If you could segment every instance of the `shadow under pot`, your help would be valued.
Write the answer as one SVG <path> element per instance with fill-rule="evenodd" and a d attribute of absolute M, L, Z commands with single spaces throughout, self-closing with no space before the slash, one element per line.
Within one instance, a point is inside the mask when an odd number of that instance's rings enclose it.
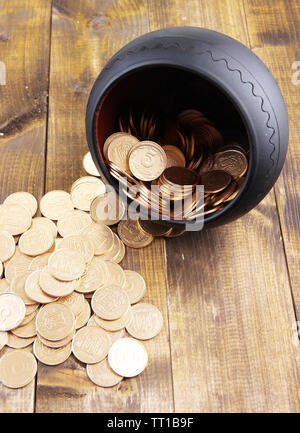
<path fill-rule="evenodd" d="M 216 209 L 204 215 L 204 227 L 217 226 L 231 221 L 245 214 L 258 204 L 270 190 L 278 178 L 285 159 L 288 142 L 288 120 L 286 108 L 281 92 L 273 76 L 261 60 L 245 46 L 224 34 L 201 28 L 191 27 L 175 27 L 160 30 L 143 35 L 122 48 L 107 64 L 98 77 L 91 91 L 86 112 L 86 130 L 89 147 L 95 163 L 104 181 L 113 186 L 120 194 L 118 180 L 113 175 L 103 148 L 105 142 L 110 135 L 119 131 L 129 132 L 140 140 L 150 140 L 162 145 L 176 145 L 185 156 L 186 166 L 199 174 L 200 180 L 207 175 L 207 171 L 226 169 L 220 162 L 220 153 L 230 149 L 245 155 L 247 168 L 231 179 L 239 187 L 229 200 L 219 203 L 217 197 L 205 189 L 204 200 L 208 201 L 207 210 L 211 209 L 214 203 Z M 193 130 L 193 119 L 201 116 L 209 131 L 214 131 L 214 138 L 206 144 L 201 142 L 201 129 L 199 125 Z M 167 221 L 175 225 L 194 224 L 193 220 L 176 219 L 174 212 Z M 177 129 L 183 137 L 183 144 L 176 134 Z M 134 197 L 123 194 L 130 203 Z M 230 170 L 230 158 L 226 162 Z M 199 153 L 203 158 L 199 164 Z M 150 187 L 146 180 L 145 187 Z"/>

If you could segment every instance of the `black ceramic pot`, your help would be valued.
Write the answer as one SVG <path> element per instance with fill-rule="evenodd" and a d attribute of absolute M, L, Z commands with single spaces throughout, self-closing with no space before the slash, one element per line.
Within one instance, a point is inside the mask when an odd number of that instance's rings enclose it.
<path fill-rule="evenodd" d="M 274 78 L 262 61 L 245 46 L 233 39 L 222 34 L 202 28 L 190 27 L 178 27 L 164 29 L 146 34 L 132 41 L 111 58 L 98 77 L 91 91 L 86 114 L 86 128 L 88 144 L 94 160 L 103 177 L 108 183 L 116 185 L 105 166 L 102 151 L 104 141 L 114 131 L 116 118 L 124 108 L 134 103 L 160 107 L 162 114 L 169 116 L 187 108 L 197 109 L 213 119 L 224 137 L 238 141 L 250 154 L 250 163 L 246 181 L 237 197 L 220 211 L 205 218 L 205 226 L 213 226 L 226 223 L 240 217 L 258 204 L 273 186 L 282 168 L 286 154 L 288 142 L 288 121 L 286 107 L 280 90 Z"/>

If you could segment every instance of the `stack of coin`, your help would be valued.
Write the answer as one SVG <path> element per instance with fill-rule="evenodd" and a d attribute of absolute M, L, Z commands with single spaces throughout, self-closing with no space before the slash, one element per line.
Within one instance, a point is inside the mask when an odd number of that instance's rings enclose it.
<path fill-rule="evenodd" d="M 71 188 L 71 193 L 59 190 L 47 192 L 38 204 L 43 216 L 35 216 L 38 205 L 35 198 L 27 192 L 21 192 L 10 195 L 0 207 L 0 279 L 0 306 L 0 350 L 7 346 L 12 348 L 0 357 L 0 381 L 5 385 L 12 388 L 22 387 L 31 382 L 37 371 L 37 360 L 50 366 L 61 364 L 72 354 L 87 365 L 87 376 L 97 385 L 105 387 L 117 385 L 124 377 L 132 377 L 142 372 L 146 367 L 148 359 L 147 351 L 139 340 L 146 340 L 154 337 L 160 332 L 163 322 L 161 313 L 154 305 L 140 302 L 145 295 L 146 285 L 144 278 L 137 272 L 123 269 L 119 263 L 123 260 L 126 250 L 123 241 L 109 226 L 116 224 L 124 215 L 124 207 L 119 205 L 116 219 L 103 219 L 103 212 L 109 201 L 110 196 L 101 180 L 93 176 L 86 176 L 75 181 Z M 85 156 L 85 161 L 91 160 Z"/>
<path fill-rule="evenodd" d="M 103 151 L 110 174 L 118 181 L 122 190 L 129 198 L 138 202 L 143 208 L 156 214 L 164 219 L 177 220 L 190 220 L 216 212 L 237 196 L 245 180 L 248 168 L 248 155 L 244 148 L 231 140 L 224 142 L 223 138 L 213 121 L 195 109 L 187 109 L 179 113 L 174 120 L 162 118 L 152 111 L 136 108 L 123 113 L 119 117 L 116 128 L 120 130 L 108 137 L 104 144 Z M 206 175 L 210 178 L 221 171 L 230 176 L 230 182 L 222 188 L 211 192 L 206 181 Z M 183 201 L 187 196 L 191 196 L 188 204 L 182 203 L 182 212 L 170 212 L 166 218 L 167 210 L 174 208 L 174 201 L 179 200 Z M 204 185 L 204 203 L 192 196 L 197 185 Z M 159 185 L 159 191 L 150 192 L 151 185 Z M 175 181 L 169 179 L 170 172 Z M 217 178 L 214 183 L 219 183 Z"/>

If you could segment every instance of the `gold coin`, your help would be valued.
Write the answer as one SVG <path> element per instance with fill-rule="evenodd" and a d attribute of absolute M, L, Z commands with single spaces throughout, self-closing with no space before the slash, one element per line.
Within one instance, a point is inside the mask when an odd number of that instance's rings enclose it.
<path fill-rule="evenodd" d="M 8 333 L 8 337 L 7 346 L 16 349 L 21 349 L 27 347 L 31 344 L 32 344 L 35 338 L 36 337 L 26 338 L 18 337 L 11 333 Z"/>
<path fill-rule="evenodd" d="M 131 310 L 131 317 L 126 326 L 126 330 L 132 337 L 143 340 L 147 340 L 152 338 L 156 336 L 161 330 L 163 325 L 163 318 L 161 313 L 158 308 L 151 304 L 147 303 L 140 303 L 133 306 Z"/>
<path fill-rule="evenodd" d="M 31 271 L 27 271 L 22 274 L 21 275 L 16 277 L 10 284 L 10 292 L 16 294 L 21 297 L 25 305 L 32 305 L 37 303 L 33 299 L 29 298 L 25 291 L 25 285 L 27 277 L 31 274 Z"/>
<path fill-rule="evenodd" d="M 68 359 L 71 354 L 72 350 L 72 344 L 71 342 L 64 346 L 59 348 L 51 348 L 45 345 L 37 338 L 36 338 L 33 345 L 33 350 L 34 354 L 38 360 L 44 364 L 49 365 L 58 365 L 62 363 Z"/>
<path fill-rule="evenodd" d="M 50 231 L 53 235 L 54 238 L 56 238 L 57 234 L 57 229 L 56 225 L 51 219 L 44 217 L 36 217 L 32 219 L 32 223 L 31 228 L 34 229 L 40 229 Z"/>
<path fill-rule="evenodd" d="M 50 296 L 42 290 L 42 289 L 39 283 L 40 279 L 41 272 L 42 271 L 38 270 L 33 272 L 27 277 L 25 284 L 25 292 L 28 297 L 32 299 L 36 302 L 39 303 L 44 304 L 56 301 L 59 298 L 51 296 Z"/>
<path fill-rule="evenodd" d="M 21 205 L 29 211 L 32 217 L 35 215 L 38 206 L 37 201 L 33 195 L 27 192 L 15 192 L 7 197 L 4 202 L 5 206 L 7 204 L 14 204 Z"/>
<path fill-rule="evenodd" d="M 25 316 L 23 320 L 20 324 L 19 326 L 23 326 L 27 324 L 32 320 L 34 319 L 38 311 L 37 309 L 31 313 L 27 315 L 25 313 Z M 39 305 L 38 303 L 37 305 Z"/>
<path fill-rule="evenodd" d="M 119 248 L 119 252 L 109 260 L 111 261 L 118 264 L 122 261 L 125 256 L 126 252 L 126 249 L 124 244 L 118 237 Z"/>
<path fill-rule="evenodd" d="M 131 338 L 123 338 L 116 341 L 111 347 L 108 354 L 108 361 L 110 366 L 115 372 L 121 376 L 126 377 L 134 377 L 138 375 L 146 368 L 148 361 L 148 355 L 146 350 L 143 345 L 139 342 Z"/>
<path fill-rule="evenodd" d="M 97 263 L 93 258 L 92 262 L 87 265 L 86 270 L 84 274 L 81 278 L 79 284 L 76 289 L 77 292 L 82 293 L 90 293 L 95 291 L 101 287 L 105 284 L 108 278 L 108 268 L 106 263 L 102 260 Z"/>
<path fill-rule="evenodd" d="M 150 141 L 142 141 L 137 144 L 131 148 L 129 155 L 129 165 L 131 173 L 138 179 L 145 181 L 150 181 L 158 178 L 162 173 L 165 169 L 167 164 L 167 157 L 165 152 L 161 146 L 154 142 Z"/>
<path fill-rule="evenodd" d="M 139 230 L 138 226 L 137 221 L 128 219 L 127 220 L 123 220 L 119 223 L 117 228 L 118 234 L 125 245 L 135 248 L 143 248 L 150 244 L 153 240 L 153 235 L 148 235 L 140 230 Z"/>
<path fill-rule="evenodd" d="M 107 156 L 108 160 L 113 162 L 121 169 L 125 171 L 129 171 L 128 156 L 130 151 L 139 141 L 137 138 L 128 134 L 129 135 L 124 135 L 115 137 L 110 143 L 107 150 Z"/>
<path fill-rule="evenodd" d="M 12 333 L 18 337 L 23 338 L 28 338 L 32 337 L 36 335 L 36 331 L 35 318 L 34 319 L 30 321 L 30 322 L 23 326 L 18 326 L 18 327 L 11 330 Z"/>
<path fill-rule="evenodd" d="M 59 249 L 64 248 L 66 248 L 74 250 L 80 252 L 84 257 L 86 263 L 90 262 L 94 256 L 94 248 L 93 244 L 89 239 L 84 237 L 85 236 L 77 235 L 68 235 L 61 240 L 57 248 Z"/>
<path fill-rule="evenodd" d="M 11 259 L 15 252 L 16 246 L 15 247 L 15 242 L 13 237 L 9 232 L 2 230 L 0 230 L 0 260 L 1 262 L 5 262 L 10 259 Z"/>
<path fill-rule="evenodd" d="M 54 242 L 53 234 L 45 229 L 30 229 L 21 235 L 19 241 L 19 245 L 20 251 L 24 254 L 31 256 L 36 256 L 44 253 L 48 251 L 52 246 Z"/>
<path fill-rule="evenodd" d="M 99 326 L 105 330 L 113 332 L 122 330 L 127 324 L 130 320 L 131 316 L 131 309 L 129 308 L 119 319 L 113 320 L 106 320 L 102 319 L 96 315 L 94 315 L 94 319 L 98 326 Z"/>
<path fill-rule="evenodd" d="M 124 215 L 125 211 L 125 206 L 123 202 L 119 196 L 117 196 L 115 192 L 111 192 L 95 197 L 91 204 L 90 209 L 92 219 L 97 223 L 104 224 L 109 226 L 113 225 L 117 223 L 121 220 Z"/>
<path fill-rule="evenodd" d="M 14 350 L 4 354 L 0 361 L 0 379 L 4 385 L 10 388 L 20 388 L 28 384 L 32 381 L 36 374 L 37 370 L 37 363 L 35 357 L 29 352 L 25 350 Z"/>
<path fill-rule="evenodd" d="M 10 283 L 17 277 L 21 276 L 28 271 L 29 266 L 32 260 L 32 257 L 25 255 L 20 252 L 19 247 L 17 247 L 14 255 L 7 263 L 5 267 L 5 277 L 8 283 Z"/>
<path fill-rule="evenodd" d="M 92 219 L 88 214 L 81 210 L 74 210 L 65 213 L 62 217 L 58 219 L 57 226 L 59 234 L 63 237 L 70 235 L 74 235 L 78 234 L 80 235 L 83 230 L 88 226 L 92 224 Z"/>
<path fill-rule="evenodd" d="M 26 309 L 25 316 L 27 316 L 31 314 L 38 309 L 38 308 L 40 304 L 36 303 L 37 304 L 27 305 L 25 307 Z"/>
<path fill-rule="evenodd" d="M 6 205 L 0 205 L 0 229 L 8 232 L 12 235 L 18 235 L 24 233 L 31 225 L 32 220 L 31 215 L 27 209 L 22 206 L 18 204 L 8 204 Z"/>
<path fill-rule="evenodd" d="M 78 288 L 79 283 L 78 279 L 71 281 L 62 281 L 57 279 L 52 276 L 49 272 L 48 266 L 46 266 L 40 271 L 39 280 L 39 284 L 41 288 L 45 293 L 51 297 L 62 297 L 70 295 L 74 290 Z"/>
<path fill-rule="evenodd" d="M 103 147 L 103 153 L 106 159 L 108 158 L 107 153 L 108 148 L 110 144 L 114 139 L 118 137 L 130 135 L 124 132 L 118 132 L 111 134 L 105 141 Z"/>
<path fill-rule="evenodd" d="M 125 335 L 125 328 L 121 329 L 117 331 L 110 331 L 106 330 L 100 326 L 100 328 L 104 330 L 109 335 L 111 343 L 111 345 L 117 340 Z M 87 323 L 87 326 L 99 326 L 95 319 L 96 315 L 94 313 L 90 318 Z"/>
<path fill-rule="evenodd" d="M 8 333 L 5 331 L 0 331 L 0 350 L 7 344 L 8 340 Z"/>
<path fill-rule="evenodd" d="M 89 364 L 93 364 L 101 361 L 107 356 L 110 345 L 110 342 L 108 334 L 98 327 L 91 327 L 84 327 L 77 331 L 73 339 L 72 346 L 72 351 L 76 358 L 80 361 Z"/>
<path fill-rule="evenodd" d="M 86 300 L 84 300 L 84 307 L 82 312 L 76 317 L 75 322 L 75 328 L 76 330 L 81 328 L 86 325 L 89 319 L 91 314 L 91 310 L 89 302 Z"/>
<path fill-rule="evenodd" d="M 109 275 L 108 281 L 110 285 L 115 285 L 120 287 L 121 288 L 125 285 L 126 279 L 124 271 L 121 266 L 116 263 L 112 262 L 107 262 L 108 271 Z"/>
<path fill-rule="evenodd" d="M 87 173 L 93 176 L 100 176 L 100 174 L 92 158 L 92 156 L 90 152 L 88 152 L 84 155 L 83 160 L 83 167 Z"/>
<path fill-rule="evenodd" d="M 122 381 L 123 377 L 115 373 L 110 367 L 107 359 L 105 359 L 99 363 L 93 364 L 87 364 L 86 368 L 87 374 L 89 378 L 92 382 L 98 386 L 105 387 L 111 387 L 116 385 Z"/>
<path fill-rule="evenodd" d="M 97 316 L 103 319 L 108 320 L 115 320 L 120 318 L 128 309 L 130 304 L 128 295 L 125 291 L 118 286 L 108 285 L 96 290 L 92 298 L 91 305 L 94 312 Z"/>
<path fill-rule="evenodd" d="M 75 333 L 75 328 L 68 336 L 61 340 L 54 341 L 48 340 L 44 338 L 37 332 L 37 337 L 42 343 L 48 347 L 53 348 L 59 348 L 64 346 L 71 342 Z"/>
<path fill-rule="evenodd" d="M 5 278 L 1 278 L 3 279 L 0 279 L 0 294 L 7 293 L 9 292 L 9 285 L 6 279 Z"/>
<path fill-rule="evenodd" d="M 120 246 L 119 238 L 114 232 L 113 234 L 114 238 L 113 239 L 113 247 L 108 251 L 110 252 L 106 252 L 100 256 L 101 258 L 102 259 L 106 261 L 114 261 L 112 260 L 119 252 L 121 247 Z"/>
<path fill-rule="evenodd" d="M 141 300 L 145 294 L 146 290 L 146 284 L 144 278 L 138 273 L 134 271 L 130 270 L 124 270 L 126 281 L 124 287 L 123 287 L 127 294 L 129 298 L 131 304 L 134 304 Z"/>
<path fill-rule="evenodd" d="M 75 322 L 75 318 L 73 313 L 70 308 L 66 305 L 61 303 L 56 302 L 54 303 L 47 304 L 40 309 L 36 317 L 36 327 L 39 334 L 43 337 L 48 340 L 54 341 L 61 340 L 67 336 L 72 332 Z"/>
<path fill-rule="evenodd" d="M 71 193 L 71 199 L 75 208 L 85 211 L 90 211 L 91 204 L 95 197 L 101 194 L 104 194 L 106 189 L 105 184 L 98 178 L 94 177 L 92 181 L 87 181 L 79 183 L 74 187 L 72 188 Z"/>
<path fill-rule="evenodd" d="M 73 203 L 72 203 L 70 194 L 65 191 L 59 190 L 51 191 L 44 195 L 40 201 L 40 210 L 42 215 L 52 220 L 58 220 L 66 211 L 70 211 L 74 209 Z"/>
<path fill-rule="evenodd" d="M 81 234 L 89 239 L 93 243 L 94 247 L 94 251 L 95 255 L 99 255 L 103 254 L 113 248 L 114 238 L 112 230 L 107 226 L 103 224 L 93 223 L 83 229 Z"/>
<path fill-rule="evenodd" d="M 84 306 L 84 295 L 80 293 L 74 292 L 72 294 L 60 298 L 59 302 L 64 304 L 68 306 L 71 310 L 73 312 L 74 316 L 77 316 L 83 310 Z"/>
<path fill-rule="evenodd" d="M 34 258 L 31 262 L 28 267 L 28 270 L 32 271 L 41 270 L 46 266 L 48 265 L 48 261 L 51 255 L 52 254 L 48 252 L 40 255 Z"/>
<path fill-rule="evenodd" d="M 83 256 L 77 251 L 65 248 L 62 248 L 52 253 L 49 259 L 48 264 L 48 269 L 50 274 L 54 277 L 60 280 L 65 281 L 71 281 L 80 278 L 83 274 L 85 270 L 85 262 Z"/>
<path fill-rule="evenodd" d="M 80 178 L 79 178 L 75 181 L 73 183 L 71 187 L 71 191 L 81 183 L 88 182 L 92 182 L 96 179 L 95 178 L 94 176 L 84 176 Z"/>

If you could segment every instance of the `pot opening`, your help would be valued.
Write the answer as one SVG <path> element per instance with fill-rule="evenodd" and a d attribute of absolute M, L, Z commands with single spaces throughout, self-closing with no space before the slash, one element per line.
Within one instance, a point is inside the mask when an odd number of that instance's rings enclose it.
<path fill-rule="evenodd" d="M 213 123 L 222 138 L 222 143 L 219 143 L 221 150 L 230 144 L 240 146 L 249 161 L 249 137 L 243 120 L 238 110 L 230 98 L 213 83 L 195 73 L 172 66 L 151 66 L 132 71 L 118 79 L 109 89 L 101 100 L 95 118 L 97 142 L 102 172 L 108 181 L 116 187 L 119 185 L 116 179 L 110 175 L 103 152 L 103 146 L 106 139 L 112 134 L 121 130 L 119 120 L 123 113 L 129 112 L 133 113 L 133 118 L 139 117 L 144 110 L 154 114 L 160 119 L 176 122 L 177 115 L 186 110 L 197 110 Z M 232 201 L 228 200 L 224 205 L 205 216 L 205 220 L 213 220 L 226 207 L 230 206 Z M 177 143 L 166 142 L 162 139 L 160 130 L 156 142 L 162 145 L 172 145 Z M 235 197 L 239 195 L 247 175 L 247 171 L 239 177 L 242 181 Z M 171 223 L 185 223 L 188 221 L 180 221 L 172 218 Z"/>

